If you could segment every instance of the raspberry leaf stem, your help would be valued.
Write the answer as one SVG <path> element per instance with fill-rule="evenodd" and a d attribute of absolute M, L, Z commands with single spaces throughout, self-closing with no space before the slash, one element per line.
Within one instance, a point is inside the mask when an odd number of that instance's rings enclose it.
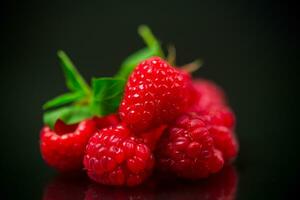
<path fill-rule="evenodd" d="M 96 115 L 101 115 L 101 116 L 116 112 L 119 106 L 123 93 L 125 82 L 125 80 L 120 78 L 115 78 L 106 77 L 102 78 L 93 78 L 92 81 L 92 95 L 90 107 L 92 113 Z"/>
<path fill-rule="evenodd" d="M 137 65 L 144 60 L 154 56 L 164 57 L 164 55 L 159 42 L 155 37 L 151 31 L 150 28 L 144 25 L 142 25 L 138 28 L 138 32 L 144 41 L 146 43 L 147 47 L 137 51 L 126 58 L 124 62 L 122 63 L 119 71 L 115 77 L 120 78 L 127 80 L 128 77 Z"/>
<path fill-rule="evenodd" d="M 45 110 L 51 108 L 57 107 L 66 104 L 71 103 L 75 101 L 81 100 L 86 95 L 82 92 L 76 92 L 72 93 L 67 93 L 59 96 L 53 99 L 48 101 L 43 105 L 43 109 Z"/>
<path fill-rule="evenodd" d="M 147 45 L 148 47 L 152 49 L 152 48 L 157 50 L 158 55 L 156 55 L 164 58 L 165 57 L 163 52 L 160 46 L 160 44 L 159 42 L 154 35 L 149 27 L 145 25 L 140 25 L 138 28 L 138 32 L 139 34 Z"/>
<path fill-rule="evenodd" d="M 179 68 L 189 73 L 192 73 L 196 71 L 200 68 L 202 67 L 203 63 L 204 62 L 200 59 L 196 59 L 198 60 L 194 60 L 193 62 L 186 64 Z"/>
<path fill-rule="evenodd" d="M 174 45 L 169 45 L 167 48 L 168 54 L 166 59 L 170 65 L 175 66 L 176 64 L 176 49 Z"/>
<path fill-rule="evenodd" d="M 78 71 L 74 65 L 71 60 L 64 51 L 60 50 L 57 53 L 61 65 L 66 79 L 66 84 L 68 88 L 72 91 L 78 92 L 76 91 L 81 91 L 88 95 L 89 94 L 91 93 L 90 88 L 84 79 Z"/>

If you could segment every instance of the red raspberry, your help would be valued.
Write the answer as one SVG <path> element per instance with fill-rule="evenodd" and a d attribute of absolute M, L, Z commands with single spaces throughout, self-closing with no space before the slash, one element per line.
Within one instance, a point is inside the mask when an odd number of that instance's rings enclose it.
<path fill-rule="evenodd" d="M 187 109 L 190 104 L 192 98 L 191 96 L 192 84 L 189 75 L 178 70 L 169 65 L 167 62 L 158 57 L 153 57 L 142 62 L 137 66 L 129 78 L 126 86 L 124 96 L 119 111 L 122 120 L 132 129 L 137 132 L 140 131 L 144 131 L 152 127 L 156 127 L 158 125 L 168 123 L 177 118 L 181 113 Z"/>
<path fill-rule="evenodd" d="M 235 158 L 238 152 L 238 144 L 235 135 L 234 131 L 234 127 L 235 119 L 233 113 L 228 110 L 230 109 L 224 106 L 218 106 L 216 107 L 212 107 L 211 110 L 206 111 L 199 114 L 201 117 L 206 123 L 208 129 L 210 133 L 214 140 L 214 143 L 217 149 L 218 149 L 222 152 L 224 160 L 227 162 Z"/>
<path fill-rule="evenodd" d="M 115 126 L 119 124 L 120 122 L 119 116 L 116 114 L 112 114 L 102 117 L 96 117 L 96 116 L 92 119 L 95 121 L 97 129 L 100 130 L 104 128 L 106 128 L 110 126 Z"/>
<path fill-rule="evenodd" d="M 222 89 L 214 83 L 212 81 L 206 80 L 198 79 L 192 82 L 196 92 L 196 95 L 195 95 L 197 99 L 196 103 L 190 108 L 190 111 L 195 112 L 201 112 L 205 111 L 213 106 L 218 105 L 226 105 L 226 100 L 225 95 Z"/>
<path fill-rule="evenodd" d="M 215 147 L 221 151 L 225 162 L 228 162 L 232 160 L 237 156 L 238 150 L 239 149 L 238 145 L 234 132 L 228 128 L 223 126 L 210 126 L 209 129 L 209 131 L 211 135 L 213 138 Z"/>
<path fill-rule="evenodd" d="M 205 116 L 209 124 L 216 126 L 223 126 L 233 130 L 235 126 L 235 116 L 234 114 L 228 106 L 222 105 L 215 105 L 213 106 L 212 106 L 207 109 L 203 110 L 200 112 L 197 113 L 204 116 Z"/>
<path fill-rule="evenodd" d="M 198 79 L 199 80 L 194 81 L 193 84 L 196 92 L 195 97 L 196 101 L 189 109 L 190 112 L 195 112 L 201 115 L 205 115 L 210 123 L 214 125 L 223 126 L 233 129 L 235 125 L 235 116 L 231 109 L 227 105 L 226 99 L 223 90 L 211 81 Z"/>
<path fill-rule="evenodd" d="M 170 171 L 176 174 L 180 177 L 191 179 L 203 178 L 219 171 L 223 166 L 224 162 L 222 152 L 216 148 L 213 138 L 208 130 L 207 124 L 205 122 L 201 117 L 193 113 L 180 116 L 176 121 L 163 135 L 158 145 L 156 153 L 158 165 L 162 170 Z"/>
<path fill-rule="evenodd" d="M 84 157 L 84 165 L 90 178 L 99 183 L 110 185 L 123 185 L 132 186 L 140 184 L 150 175 L 154 164 L 154 159 L 150 150 L 146 145 L 136 138 L 132 137 L 130 131 L 124 126 L 120 125 L 115 127 L 104 128 L 91 137 L 86 148 L 86 153 Z"/>
<path fill-rule="evenodd" d="M 152 152 L 155 149 L 156 145 L 160 138 L 163 133 L 167 127 L 167 125 L 162 125 L 160 126 L 152 129 L 146 132 L 142 133 L 138 135 L 138 138 L 141 138 L 144 143 L 148 145 L 147 146 L 151 149 Z"/>
<path fill-rule="evenodd" d="M 43 159 L 51 166 L 61 171 L 67 171 L 80 170 L 82 167 L 82 161 L 85 147 L 91 135 L 95 133 L 96 130 L 94 121 L 89 119 L 81 122 L 79 124 L 67 125 L 62 121 L 58 120 L 55 125 L 54 130 L 51 130 L 50 127 L 46 126 L 41 130 L 40 137 L 40 148 Z"/>

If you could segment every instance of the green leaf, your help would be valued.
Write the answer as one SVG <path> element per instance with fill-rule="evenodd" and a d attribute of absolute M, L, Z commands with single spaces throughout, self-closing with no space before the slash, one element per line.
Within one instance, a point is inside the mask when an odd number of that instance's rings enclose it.
<path fill-rule="evenodd" d="M 83 92 L 75 92 L 71 93 L 67 93 L 59 96 L 53 99 L 46 102 L 43 106 L 43 108 L 44 110 L 55 107 L 70 103 L 81 99 L 86 96 L 85 95 Z"/>
<path fill-rule="evenodd" d="M 144 48 L 132 54 L 127 58 L 125 60 L 121 65 L 120 69 L 116 76 L 116 77 L 125 79 L 126 80 L 131 73 L 138 64 L 142 61 L 151 57 L 155 56 L 159 56 L 164 58 L 164 55 L 159 42 L 152 33 L 148 26 L 143 25 L 138 28 L 138 32 L 139 34 L 143 39 L 147 46 L 147 47 Z"/>
<path fill-rule="evenodd" d="M 87 106 L 69 106 L 67 107 L 60 108 L 50 111 L 46 112 L 43 117 L 44 123 L 48 125 L 52 128 L 54 127 L 55 122 L 59 119 L 63 120 L 65 123 L 70 124 L 77 123 L 85 119 L 93 116 L 91 112 L 90 113 L 90 108 Z"/>
<path fill-rule="evenodd" d="M 105 115 L 116 112 L 118 108 L 123 94 L 125 82 L 125 80 L 120 78 L 94 78 L 92 81 L 92 87 L 93 89 L 91 105 L 91 112 L 96 115 Z"/>
<path fill-rule="evenodd" d="M 57 52 L 61 65 L 63 69 L 66 80 L 66 84 L 68 88 L 72 91 L 79 92 L 77 91 L 82 91 L 86 94 L 90 94 L 90 89 L 88 85 L 84 79 L 80 74 L 70 59 L 66 54 L 64 51 L 61 50 Z"/>

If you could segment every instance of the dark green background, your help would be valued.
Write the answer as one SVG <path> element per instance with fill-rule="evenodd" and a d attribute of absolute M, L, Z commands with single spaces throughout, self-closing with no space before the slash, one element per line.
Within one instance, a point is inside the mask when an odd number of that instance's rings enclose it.
<path fill-rule="evenodd" d="M 38 143 L 39 131 L 42 126 L 42 112 L 41 105 L 48 99 L 66 91 L 62 74 L 56 58 L 56 51 L 61 48 L 69 54 L 85 77 L 113 75 L 121 62 L 129 53 L 142 47 L 143 43 L 136 33 L 137 26 L 143 23 L 148 24 L 164 45 L 176 44 L 179 64 L 187 63 L 198 57 L 204 58 L 205 63 L 202 69 L 195 73 L 195 77 L 204 77 L 216 81 L 226 90 L 231 104 L 237 115 L 237 134 L 240 141 L 240 154 L 236 163 L 239 175 L 238 199 L 286 199 L 297 191 L 299 175 L 299 139 L 297 126 L 296 95 L 296 69 L 296 29 L 297 25 L 292 7 L 286 2 L 253 0 L 255 1 L 173 1 L 169 2 L 153 1 L 129 3 L 131 2 L 73 1 L 18 1 L 5 1 L 0 4 L 1 17 L 0 21 L 1 33 L 0 53 L 1 117 L 1 172 L 1 195 L 6 199 L 41 199 L 44 186 L 57 174 L 45 165 L 39 153 Z"/>

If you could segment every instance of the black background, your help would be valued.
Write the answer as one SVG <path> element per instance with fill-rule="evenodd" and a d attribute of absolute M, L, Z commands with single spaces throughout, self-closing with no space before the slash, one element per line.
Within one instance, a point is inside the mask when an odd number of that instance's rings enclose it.
<path fill-rule="evenodd" d="M 195 73 L 195 77 L 206 77 L 219 83 L 225 90 L 238 119 L 237 132 L 240 143 L 240 153 L 236 163 L 239 175 L 237 199 L 286 199 L 297 191 L 299 175 L 299 139 L 297 126 L 296 81 L 296 38 L 297 34 L 295 30 L 298 25 L 291 5 L 280 1 L 254 1 L 173 1 L 121 2 L 83 1 L 79 2 L 71 1 L 9 1 L 0 3 L 1 13 L 0 23 L 1 31 L 0 55 L 1 85 L 1 179 L 1 195 L 6 199 L 41 199 L 44 187 L 57 173 L 45 165 L 40 156 L 38 145 L 39 130 L 42 126 L 42 112 L 41 105 L 48 99 L 66 91 L 63 77 L 56 58 L 56 51 L 61 48 L 68 53 L 84 76 L 89 79 L 93 76 L 111 76 L 116 72 L 119 65 L 127 55 L 144 46 L 136 31 L 138 24 L 148 24 L 164 45 L 176 44 L 179 65 L 199 57 L 203 58 L 205 63 L 202 69 Z"/>

